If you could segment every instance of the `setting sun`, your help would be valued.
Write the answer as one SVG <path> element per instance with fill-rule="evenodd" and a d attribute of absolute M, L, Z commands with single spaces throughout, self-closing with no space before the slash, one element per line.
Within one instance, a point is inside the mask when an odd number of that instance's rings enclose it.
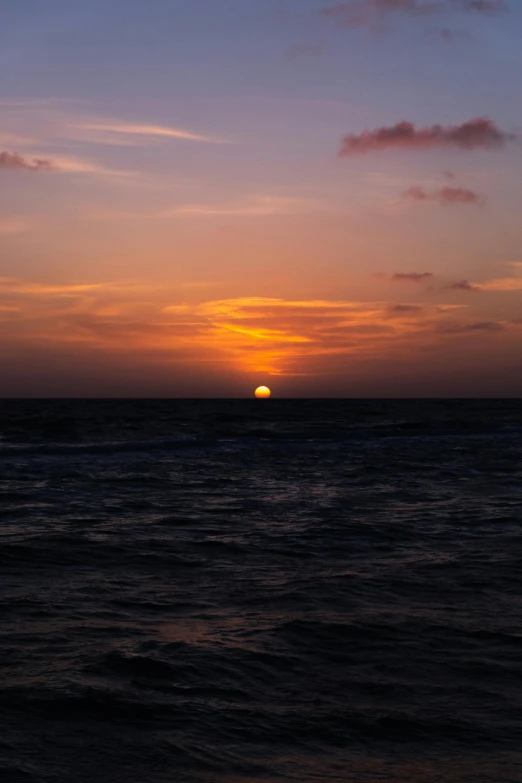
<path fill-rule="evenodd" d="M 260 386 L 255 390 L 255 394 L 256 398 L 264 399 L 269 398 L 270 398 L 271 394 L 271 390 L 268 387 L 264 386 Z"/>

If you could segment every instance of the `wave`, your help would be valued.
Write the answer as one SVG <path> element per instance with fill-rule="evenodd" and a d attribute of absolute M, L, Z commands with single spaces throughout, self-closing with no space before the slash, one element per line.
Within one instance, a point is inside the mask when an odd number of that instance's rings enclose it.
<path fill-rule="evenodd" d="M 497 439 L 501 438 L 512 439 L 520 438 L 522 427 L 513 427 L 493 431 L 487 426 L 468 429 L 436 428 L 419 426 L 408 423 L 402 426 L 377 430 L 376 428 L 366 429 L 361 428 L 343 432 L 338 429 L 320 432 L 308 431 L 281 433 L 254 431 L 212 438 L 156 439 L 158 440 L 96 442 L 73 444 L 54 442 L 31 444 L 0 443 L 0 459 L 10 459 L 29 456 L 57 457 L 62 456 L 67 457 L 126 454 L 149 452 L 153 453 L 162 452 L 214 449 L 225 449 L 229 446 L 233 446 L 250 448 L 253 441 L 291 446 L 295 444 L 302 448 L 307 445 L 313 447 L 322 444 L 326 446 L 338 446 L 352 442 L 415 439 L 427 439 L 437 441 L 443 441 L 450 438 L 459 440 L 483 438 Z"/>

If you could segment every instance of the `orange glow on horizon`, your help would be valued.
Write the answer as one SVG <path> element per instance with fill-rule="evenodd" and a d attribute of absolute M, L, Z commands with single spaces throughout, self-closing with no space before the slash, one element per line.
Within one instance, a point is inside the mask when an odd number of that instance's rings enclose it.
<path fill-rule="evenodd" d="M 233 372 L 255 376 L 336 378 L 349 372 L 355 378 L 362 367 L 375 366 L 391 361 L 410 364 L 453 343 L 469 346 L 485 339 L 514 345 L 520 339 L 520 319 L 480 320 L 465 306 L 440 299 L 436 302 L 358 301 L 256 297 L 238 297 L 188 303 L 179 285 L 161 286 L 133 281 L 113 283 L 85 282 L 42 284 L 10 278 L 0 278 L 0 336 L 8 352 L 18 351 L 23 345 L 51 354 L 76 347 L 84 355 L 95 353 L 135 362 L 136 366 L 152 368 L 157 373 L 177 365 L 207 372 L 207 368 L 220 366 Z"/>

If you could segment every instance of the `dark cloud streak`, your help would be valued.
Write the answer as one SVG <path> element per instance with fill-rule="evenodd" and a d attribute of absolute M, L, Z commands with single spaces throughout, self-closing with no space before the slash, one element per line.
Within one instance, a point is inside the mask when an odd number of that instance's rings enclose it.
<path fill-rule="evenodd" d="M 0 170 L 19 170 L 42 171 L 52 171 L 55 167 L 52 161 L 44 159 L 37 159 L 29 160 L 14 152 L 2 151 L 0 154 Z"/>
<path fill-rule="evenodd" d="M 445 290 L 454 290 L 476 292 L 482 290 L 477 286 L 465 280 L 453 282 L 445 286 Z"/>
<path fill-rule="evenodd" d="M 507 6 L 504 0 L 349 0 L 321 8 L 317 13 L 324 18 L 332 21 L 340 27 L 347 28 L 376 27 L 391 15 L 400 15 L 414 17 L 421 17 L 439 12 L 454 10 L 467 13 L 475 13 L 490 16 L 507 10 Z"/>
<path fill-rule="evenodd" d="M 458 6 L 460 11 L 470 12 L 474 12 L 487 15 L 492 15 L 504 12 L 508 10 L 508 6 L 504 0 L 453 0 L 453 4 Z"/>
<path fill-rule="evenodd" d="M 443 205 L 481 205 L 485 201 L 484 197 L 471 190 L 459 187 L 445 187 L 436 191 L 429 192 L 418 186 L 414 186 L 405 191 L 405 196 L 410 199 L 423 202 L 430 201 L 439 203 Z"/>
<path fill-rule="evenodd" d="M 422 15 L 436 11 L 443 7 L 443 2 L 435 0 L 431 2 L 424 2 L 417 0 L 352 0 L 348 2 L 343 2 L 320 9 L 318 13 L 323 17 L 332 20 L 341 27 L 352 28 L 372 26 L 393 13 L 399 13 L 411 15 Z"/>
<path fill-rule="evenodd" d="M 420 273 L 418 272 L 412 272 L 410 273 L 395 273 L 391 274 L 381 273 L 374 273 L 374 277 L 383 278 L 395 282 L 401 282 L 422 283 L 434 277 L 433 273 L 427 272 Z"/>
<path fill-rule="evenodd" d="M 438 331 L 447 334 L 462 334 L 478 332 L 497 332 L 502 331 L 506 328 L 504 322 L 489 321 L 484 322 L 479 322 L 464 324 L 446 324 L 438 326 Z"/>

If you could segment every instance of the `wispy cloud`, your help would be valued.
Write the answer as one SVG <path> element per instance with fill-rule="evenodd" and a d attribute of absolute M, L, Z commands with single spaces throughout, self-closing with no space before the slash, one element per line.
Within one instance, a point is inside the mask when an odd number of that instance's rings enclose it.
<path fill-rule="evenodd" d="M 377 272 L 373 275 L 379 278 L 383 278 L 393 282 L 418 283 L 422 283 L 427 281 L 434 277 L 433 273 L 427 272 L 394 273 L 390 274 Z"/>
<path fill-rule="evenodd" d="M 512 274 L 501 278 L 496 278 L 482 282 L 470 282 L 467 280 L 451 282 L 443 286 L 444 289 L 449 290 L 476 292 L 505 292 L 522 290 L 522 262 L 514 262 L 509 265 Z"/>
<path fill-rule="evenodd" d="M 198 217 L 206 216 L 210 217 L 229 216 L 245 217 L 287 215 L 297 215 L 316 211 L 322 207 L 317 201 L 294 197 L 268 196 L 245 197 L 243 201 L 219 204 L 190 204 L 175 206 L 160 215 L 163 216 Z"/>
<path fill-rule="evenodd" d="M 481 321 L 483 322 L 461 323 L 455 323 L 441 324 L 437 327 L 439 331 L 446 334 L 461 334 L 481 332 L 495 332 L 502 331 L 509 325 L 508 322 L 498 321 Z"/>
<path fill-rule="evenodd" d="M 118 142 L 118 136 L 130 136 L 172 139 L 217 144 L 230 143 L 225 140 L 206 135 L 196 133 L 186 130 L 172 127 L 148 124 L 138 124 L 119 122 L 87 122 L 83 123 L 72 124 L 70 128 L 87 131 L 101 132 L 113 136 L 110 140 L 113 144 Z"/>
<path fill-rule="evenodd" d="M 91 159 L 93 147 L 133 147 L 180 141 L 207 144 L 231 144 L 229 140 L 215 135 L 146 120 L 138 121 L 88 114 L 84 105 L 76 106 L 53 101 L 15 101 L 3 101 L 0 122 L 0 146 L 17 150 L 52 150 L 52 155 L 47 152 L 37 157 L 55 158 L 57 149 L 61 157 L 73 154 L 77 157 L 79 145 L 85 146 Z M 106 173 L 106 168 L 100 164 L 96 168 L 97 174 Z M 90 169 L 90 173 L 95 173 L 94 164 Z"/>
<path fill-rule="evenodd" d="M 501 278 L 497 278 L 483 282 L 472 282 L 465 280 L 444 282 L 443 277 L 439 282 L 437 286 L 441 290 L 460 291 L 464 292 L 513 291 L 522 290 L 522 262 L 515 262 L 509 265 L 513 274 Z M 387 280 L 393 283 L 420 284 L 432 281 L 437 282 L 437 278 L 434 274 L 429 272 L 389 273 L 376 272 L 372 276 Z"/>
<path fill-rule="evenodd" d="M 54 169 L 63 173 L 93 175 L 108 180 L 128 180 L 136 176 L 136 172 L 120 169 L 115 169 L 85 158 L 59 155 L 53 158 Z"/>
<path fill-rule="evenodd" d="M 508 6 L 505 0 L 450 0 L 461 10 L 467 12 L 474 12 L 486 15 L 491 15 L 501 13 L 508 10 Z"/>
<path fill-rule="evenodd" d="M 406 197 L 412 200 L 422 202 L 430 201 L 439 203 L 443 205 L 481 205 L 485 203 L 485 197 L 471 190 L 459 187 L 446 187 L 430 192 L 419 186 L 412 186 L 405 193 Z"/>
<path fill-rule="evenodd" d="M 269 298 L 247 297 L 206 302 L 200 305 L 166 308 L 170 315 L 204 319 L 206 325 L 200 335 L 202 341 L 228 353 L 238 366 L 250 371 L 261 371 L 277 375 L 300 375 L 310 373 L 321 357 L 361 356 L 384 351 L 386 346 L 394 342 L 409 341 L 420 329 L 432 334 L 437 325 L 447 317 L 446 312 L 437 307 L 395 306 L 380 302 L 371 303 L 321 300 L 292 300 Z"/>
<path fill-rule="evenodd" d="M 66 174 L 71 173 L 101 176 L 106 179 L 127 179 L 134 176 L 134 172 L 117 169 L 113 169 L 87 159 L 77 157 L 58 155 L 51 158 L 30 158 L 24 157 L 18 153 L 3 151 L 0 155 L 0 171 L 16 171 L 49 172 Z"/>
<path fill-rule="evenodd" d="M 460 281 L 452 282 L 444 286 L 445 290 L 468 291 L 475 292 L 481 290 L 479 286 L 470 282 L 466 280 Z"/>
<path fill-rule="evenodd" d="M 477 285 L 481 290 L 488 291 L 511 291 L 522 290 L 522 262 L 515 262 L 510 265 L 512 271 L 512 275 L 501 278 L 491 280 Z"/>
<path fill-rule="evenodd" d="M 2 295 L 9 294 L 16 294 L 40 296 L 55 295 L 62 296 L 81 295 L 95 291 L 99 291 L 112 285 L 104 283 L 60 284 L 42 283 L 13 278 L 0 278 L 0 292 Z"/>
<path fill-rule="evenodd" d="M 324 18 L 331 20 L 341 27 L 352 28 L 373 26 L 387 17 L 395 14 L 410 15 L 425 15 L 441 9 L 443 3 L 435 0 L 426 2 L 422 0 L 352 0 L 348 2 L 342 2 L 322 8 L 318 13 Z"/>
<path fill-rule="evenodd" d="M 449 126 L 434 125 L 417 129 L 413 123 L 404 121 L 392 126 L 384 126 L 377 129 L 356 134 L 349 134 L 342 139 L 339 156 L 352 156 L 391 150 L 427 150 L 441 148 L 453 148 L 467 150 L 500 148 L 516 137 L 499 129 L 493 121 L 487 117 L 473 119 L 459 125 Z"/>
<path fill-rule="evenodd" d="M 395 16 L 422 17 L 440 12 L 455 10 L 467 13 L 475 13 L 490 16 L 507 10 L 507 6 L 504 0 L 349 0 L 345 2 L 341 2 L 324 7 L 318 10 L 319 15 L 341 27 L 346 28 L 376 27 L 388 18 Z"/>
<path fill-rule="evenodd" d="M 0 278 L 0 307 L 5 315 L 0 320 L 1 342 L 55 350 L 67 346 L 119 356 L 131 355 L 141 362 L 182 362 L 187 364 L 220 363 L 242 372 L 261 372 L 276 375 L 317 375 L 323 365 L 331 375 L 340 361 L 376 361 L 389 355 L 390 350 L 408 355 L 444 340 L 506 330 L 512 325 L 508 322 L 469 318 L 466 308 L 444 305 L 425 305 L 314 299 L 290 299 L 250 296 L 228 299 L 218 299 L 192 304 L 180 302 L 181 290 L 176 293 L 175 286 L 149 286 L 136 283 L 44 283 Z"/>

